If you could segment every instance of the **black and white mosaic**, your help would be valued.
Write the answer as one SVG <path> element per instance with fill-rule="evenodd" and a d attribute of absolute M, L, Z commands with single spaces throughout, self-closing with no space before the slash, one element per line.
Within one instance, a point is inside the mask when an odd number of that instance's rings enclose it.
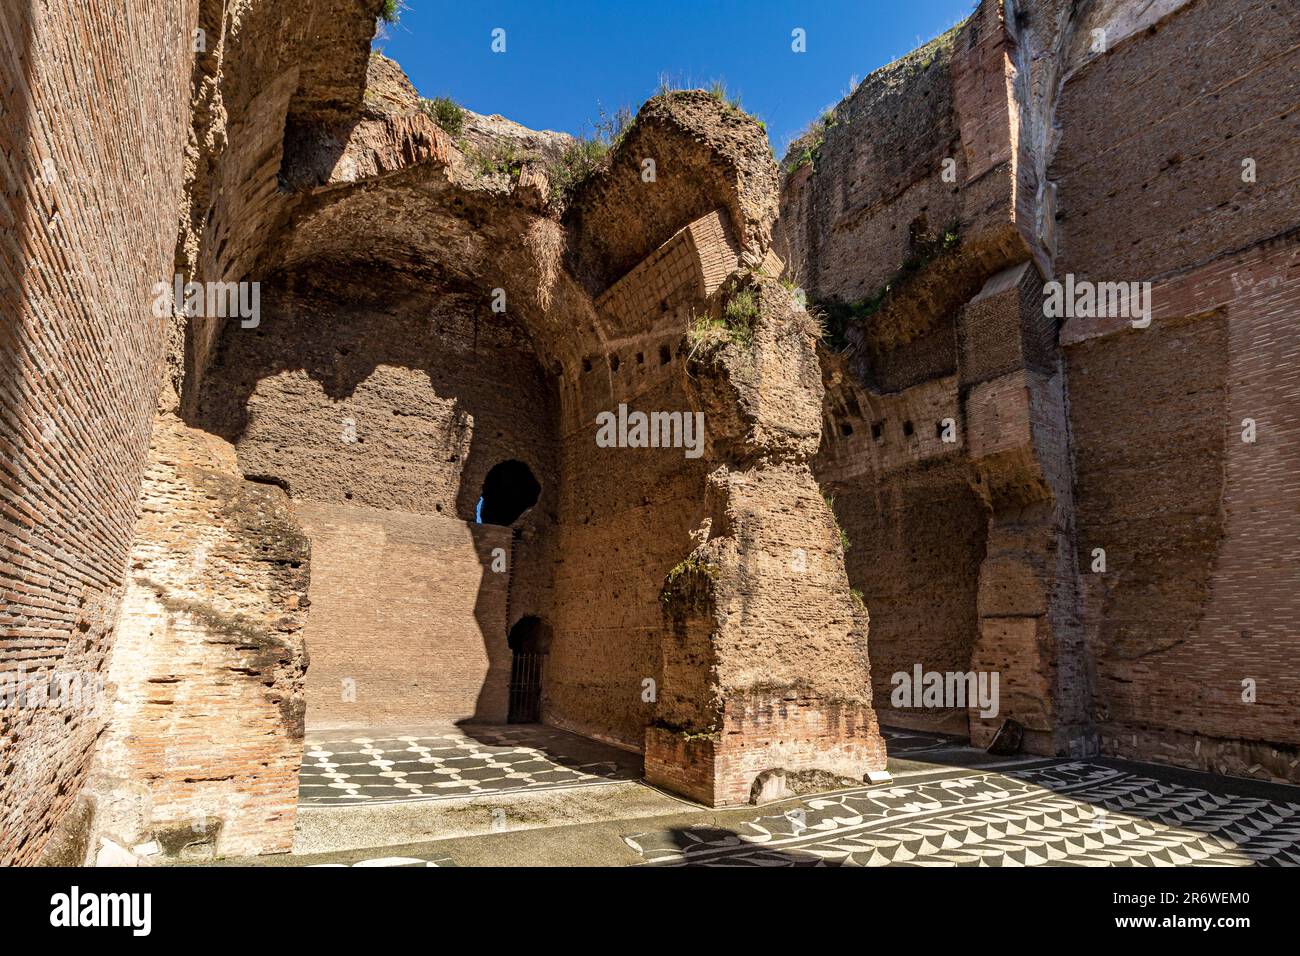
<path fill-rule="evenodd" d="M 517 791 L 568 788 L 640 779 L 640 757 L 569 733 L 533 724 L 467 730 L 451 729 L 426 732 L 396 733 L 363 732 L 311 735 L 306 743 L 300 778 L 300 805 L 349 805 L 454 798 Z"/>
<path fill-rule="evenodd" d="M 430 859 L 396 856 L 365 858 L 352 863 L 326 863 L 308 864 L 309 868 L 327 867 L 332 868 L 345 867 L 379 867 L 383 868 L 392 867 L 455 867 L 455 863 L 448 857 L 438 857 Z"/>
<path fill-rule="evenodd" d="M 1300 865 L 1300 803 L 1212 793 L 1195 787 L 1082 760 L 997 772 L 945 770 L 900 785 L 853 790 L 802 801 L 798 806 L 739 825 L 735 831 L 709 827 L 637 833 L 623 839 L 650 864 L 674 865 L 1030 866 L 1035 865 L 1130 866 L 1189 866 Z"/>

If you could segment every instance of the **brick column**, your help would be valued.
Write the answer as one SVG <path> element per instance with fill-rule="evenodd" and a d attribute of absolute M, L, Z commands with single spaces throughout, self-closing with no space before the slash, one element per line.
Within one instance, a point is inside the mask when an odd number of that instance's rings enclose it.
<path fill-rule="evenodd" d="M 1074 509 L 1065 393 L 1054 320 L 1043 317 L 1041 277 L 1029 262 L 995 275 L 964 309 L 959 321 L 960 375 L 969 451 L 976 470 L 975 486 L 990 512 L 986 555 L 981 567 L 978 597 L 979 632 L 972 654 L 971 670 L 999 673 L 1000 707 L 996 717 L 981 717 L 978 708 L 970 708 L 971 740 L 977 746 L 987 746 L 1003 720 L 1013 718 L 1025 727 L 1025 749 L 1040 754 L 1086 753 L 1095 749 L 1086 714 L 1087 678 L 1083 657 L 1080 593 L 1074 541 Z"/>

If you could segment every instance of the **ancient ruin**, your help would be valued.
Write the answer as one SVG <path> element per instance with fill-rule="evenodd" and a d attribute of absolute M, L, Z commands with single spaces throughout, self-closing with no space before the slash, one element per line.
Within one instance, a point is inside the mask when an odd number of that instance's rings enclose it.
<path fill-rule="evenodd" d="M 293 848 L 306 737 L 333 729 L 544 724 L 639 756 L 645 782 L 709 807 L 736 807 L 775 793 L 884 778 L 884 726 L 939 733 L 1046 757 L 1124 757 L 1264 781 L 1300 783 L 1300 247 L 1296 224 L 1300 7 L 1270 0 L 982 0 L 960 26 L 871 75 L 779 158 L 755 117 L 707 90 L 666 90 L 645 103 L 591 168 L 573 166 L 573 139 L 466 112 L 451 131 L 391 60 L 370 50 L 381 0 L 126 0 L 57 5 L 21 0 L 1 18 L 0 566 L 0 863 L 141 862 L 283 853 Z M 996 675 L 998 699 L 919 706 L 928 673 Z M 53 706 L 39 693 L 83 691 L 96 706 Z"/>

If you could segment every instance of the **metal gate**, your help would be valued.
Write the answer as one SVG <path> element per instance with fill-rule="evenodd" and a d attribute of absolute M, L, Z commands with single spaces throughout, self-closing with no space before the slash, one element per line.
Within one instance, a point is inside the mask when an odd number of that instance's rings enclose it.
<path fill-rule="evenodd" d="M 513 655 L 509 692 L 508 721 L 512 723 L 534 723 L 540 721 L 541 674 L 545 655 L 540 653 L 521 652 L 516 651 Z"/>

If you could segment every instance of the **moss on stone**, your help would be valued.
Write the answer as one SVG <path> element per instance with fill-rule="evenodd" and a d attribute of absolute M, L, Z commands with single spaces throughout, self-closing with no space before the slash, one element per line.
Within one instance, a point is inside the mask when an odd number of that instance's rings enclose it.
<path fill-rule="evenodd" d="M 661 594 L 661 599 L 666 603 L 670 602 L 674 595 L 687 591 L 694 591 L 701 578 L 711 583 L 718 579 L 719 569 L 702 557 L 693 553 L 669 571 L 665 578 L 665 582 Z"/>

